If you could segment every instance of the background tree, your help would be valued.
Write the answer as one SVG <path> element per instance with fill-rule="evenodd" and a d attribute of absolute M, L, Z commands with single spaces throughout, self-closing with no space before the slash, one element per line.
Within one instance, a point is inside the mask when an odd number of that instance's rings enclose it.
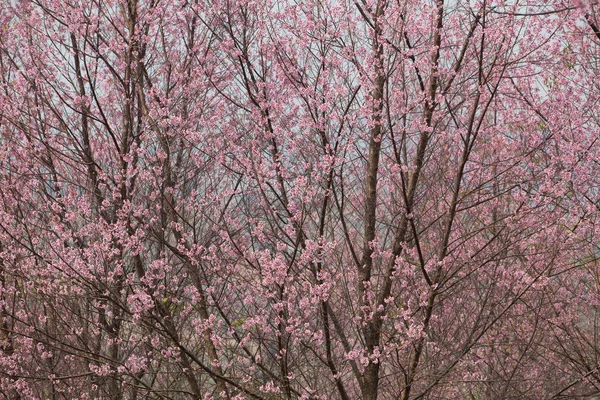
<path fill-rule="evenodd" d="M 598 256 L 600 37 L 596 4 L 553 2 L 332 1 L 2 0 L 0 12 L 0 392 L 6 399 L 457 399 L 525 399 L 589 397 L 600 393 L 598 314 L 600 288 Z"/>

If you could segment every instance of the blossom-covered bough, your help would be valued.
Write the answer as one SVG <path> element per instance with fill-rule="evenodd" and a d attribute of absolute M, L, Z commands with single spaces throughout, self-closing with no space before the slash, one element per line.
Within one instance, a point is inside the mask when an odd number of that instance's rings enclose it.
<path fill-rule="evenodd" d="M 596 2 L 537 1 L 387 0 L 0 0 L 0 397 L 7 399 L 544 399 L 591 398 L 600 394 L 600 271 L 598 246 L 600 198 L 600 16 Z"/>

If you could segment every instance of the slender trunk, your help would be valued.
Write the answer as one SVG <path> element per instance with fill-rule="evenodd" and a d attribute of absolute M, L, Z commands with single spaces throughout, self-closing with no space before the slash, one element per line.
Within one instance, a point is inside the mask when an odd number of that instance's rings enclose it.
<path fill-rule="evenodd" d="M 374 19 L 373 49 L 375 61 L 376 75 L 371 95 L 373 104 L 372 109 L 372 126 L 370 132 L 369 152 L 365 190 L 365 207 L 363 249 L 362 258 L 358 273 L 358 291 L 361 317 L 365 324 L 362 330 L 367 355 L 371 356 L 379 345 L 379 341 L 381 334 L 381 321 L 377 315 L 371 316 L 366 315 L 362 310 L 369 307 L 368 298 L 368 291 L 373 290 L 370 285 L 373 266 L 373 248 L 372 243 L 376 236 L 376 221 L 378 173 L 382 138 L 383 96 L 385 81 L 385 74 L 383 66 L 383 47 L 380 41 L 381 29 L 377 21 L 384 11 L 380 5 Z M 371 361 L 364 369 L 361 391 L 365 400 L 377 400 L 379 381 L 379 371 L 380 363 Z"/>

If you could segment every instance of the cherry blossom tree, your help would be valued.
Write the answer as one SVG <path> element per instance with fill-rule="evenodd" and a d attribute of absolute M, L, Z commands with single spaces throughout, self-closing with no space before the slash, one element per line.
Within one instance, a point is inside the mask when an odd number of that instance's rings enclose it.
<path fill-rule="evenodd" d="M 0 0 L 0 394 L 7 399 L 543 399 L 588 398 L 600 394 L 600 273 L 598 239 L 600 232 L 600 15 L 596 3 L 548 1 L 278 0 Z"/>

